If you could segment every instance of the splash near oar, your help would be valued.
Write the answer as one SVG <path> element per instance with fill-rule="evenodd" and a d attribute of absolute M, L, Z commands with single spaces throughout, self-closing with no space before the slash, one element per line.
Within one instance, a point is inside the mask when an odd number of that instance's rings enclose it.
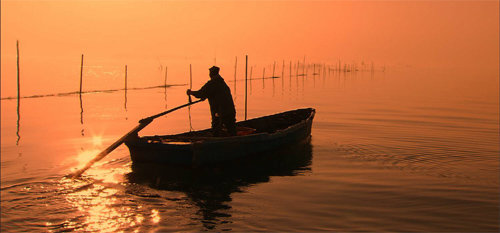
<path fill-rule="evenodd" d="M 79 177 L 82 174 L 94 164 L 102 159 L 119 146 L 128 138 L 137 134 L 141 130 L 151 123 L 155 119 L 162 116 L 177 110 L 203 101 L 203 99 L 185 104 L 169 110 L 163 112 L 140 120 L 138 125 L 108 147 L 100 153 L 93 159 L 90 161 L 82 168 L 76 172 L 68 175 L 68 177 L 75 178 Z"/>

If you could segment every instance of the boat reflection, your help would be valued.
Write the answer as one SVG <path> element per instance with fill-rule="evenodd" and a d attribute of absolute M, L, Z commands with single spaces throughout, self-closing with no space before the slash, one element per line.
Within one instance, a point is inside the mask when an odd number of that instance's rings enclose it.
<path fill-rule="evenodd" d="M 311 171 L 312 155 L 312 146 L 309 141 L 292 146 L 282 150 L 264 154 L 218 166 L 199 168 L 189 168 L 170 165 L 148 164 L 132 164 L 132 172 L 127 175 L 128 182 L 148 186 L 155 189 L 179 192 L 185 193 L 188 199 L 198 208 L 199 220 L 205 229 L 214 229 L 219 225 L 231 222 L 231 215 L 227 210 L 231 209 L 231 194 L 238 192 L 244 192 L 245 188 L 255 184 L 269 182 L 272 176 L 291 176 L 302 175 Z"/>

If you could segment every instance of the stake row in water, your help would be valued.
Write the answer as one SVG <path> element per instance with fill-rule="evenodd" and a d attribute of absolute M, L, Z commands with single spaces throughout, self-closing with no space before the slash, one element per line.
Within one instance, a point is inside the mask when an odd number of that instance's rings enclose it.
<path fill-rule="evenodd" d="M 369 69 L 364 61 L 361 62 L 361 66 L 359 69 L 356 63 L 350 64 L 343 64 L 343 68 L 340 59 L 337 65 L 334 65 L 332 69 L 330 65 L 327 66 L 325 63 L 318 65 L 323 68 L 323 76 L 326 75 L 326 70 L 328 70 L 328 74 L 333 71 L 341 71 L 345 72 L 360 71 L 368 71 L 375 72 L 375 67 L 373 62 L 371 62 Z M 17 57 L 17 98 L 21 98 L 21 93 L 20 88 L 20 61 L 19 46 L 19 42 L 17 39 L 16 43 Z M 79 91 L 75 93 L 83 94 L 83 80 L 84 58 L 84 54 L 81 54 L 80 80 Z M 234 88 L 233 92 L 236 93 L 236 88 L 237 74 L 237 55 L 235 58 Z M 302 66 L 303 72 L 301 76 L 307 76 L 306 56 L 304 56 Z M 167 83 L 168 68 L 165 65 L 165 72 L 164 83 L 163 85 L 166 89 Z M 125 90 L 129 89 L 128 88 L 127 71 L 127 65 L 125 65 Z M 35 95 L 22 98 L 29 98 L 38 97 L 53 96 L 57 94 L 50 94 L 48 95 Z M 298 71 L 301 63 L 297 60 L 296 71 L 296 76 L 299 76 Z M 276 60 L 273 63 L 273 73 L 271 78 L 275 78 L 275 72 Z M 285 60 L 283 60 L 282 69 L 282 73 L 281 77 L 284 77 Z M 315 68 L 317 64 L 313 64 L 313 74 L 317 74 Z M 290 60 L 290 76 L 292 76 L 292 63 Z M 252 73 L 253 65 L 250 71 L 250 79 L 252 79 Z M 265 68 L 263 68 L 263 79 L 265 79 Z M 385 72 L 386 68 L 384 64 L 381 70 Z M 12 99 L 16 97 L 7 97 L 1 99 Z M 68 93 L 58 93 L 61 94 L 73 94 L 73 91 Z M 246 66 L 246 76 L 248 71 Z M 190 74 L 191 72 L 191 64 L 190 67 Z M 192 81 L 192 76 L 189 81 Z M 321 69 L 319 73 L 321 76 Z M 234 96 L 236 100 L 236 94 Z M 190 87 L 192 85 L 190 82 Z M 263 86 L 265 85 L 263 82 Z"/>

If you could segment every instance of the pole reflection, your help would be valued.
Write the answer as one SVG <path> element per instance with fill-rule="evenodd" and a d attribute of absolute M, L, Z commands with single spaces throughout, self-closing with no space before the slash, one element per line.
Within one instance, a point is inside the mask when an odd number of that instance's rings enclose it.
<path fill-rule="evenodd" d="M 20 114 L 21 116 L 20 111 L 20 97 L 18 94 L 17 103 L 17 119 L 16 126 L 17 124 L 16 131 L 17 138 L 16 142 L 16 146 L 18 146 L 21 138 L 20 133 L 20 118 L 21 120 Z"/>
<path fill-rule="evenodd" d="M 168 109 L 167 100 L 167 86 L 165 86 L 164 89 L 164 97 L 165 105 L 165 109 Z"/>
<path fill-rule="evenodd" d="M 84 130 L 84 124 L 83 115 L 84 111 L 83 106 L 83 100 L 81 92 L 79 95 L 80 107 L 80 122 L 82 127 L 81 131 L 81 135 L 83 136 L 85 135 Z"/>
<path fill-rule="evenodd" d="M 20 132 L 20 99 L 21 95 L 20 88 L 20 58 L 19 45 L 19 41 L 16 41 L 17 57 L 16 56 L 17 62 L 17 123 L 16 136 L 17 134 L 16 146 L 19 145 L 20 137 L 19 130 Z"/>
<path fill-rule="evenodd" d="M 164 95 L 165 105 L 165 109 L 167 109 L 167 82 L 168 72 L 168 68 L 169 67 L 165 66 L 165 72 L 164 87 Z"/>
<path fill-rule="evenodd" d="M 190 200 L 194 207 L 198 209 L 199 221 L 206 230 L 212 230 L 223 224 L 231 222 L 231 215 L 227 210 L 231 209 L 231 194 L 238 192 L 244 192 L 244 189 L 256 184 L 269 182 L 272 176 L 291 176 L 302 175 L 311 171 L 312 151 L 312 145 L 308 141 L 282 150 L 255 156 L 239 161 L 214 167 L 190 168 L 169 165 L 147 164 L 132 164 L 132 172 L 127 175 L 128 180 L 131 184 L 138 184 L 148 186 L 154 189 L 185 193 Z"/>

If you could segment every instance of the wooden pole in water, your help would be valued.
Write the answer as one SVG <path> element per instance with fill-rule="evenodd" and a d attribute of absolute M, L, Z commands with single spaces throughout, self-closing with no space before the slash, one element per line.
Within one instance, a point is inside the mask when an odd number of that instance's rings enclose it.
<path fill-rule="evenodd" d="M 263 69 L 263 74 L 262 78 L 263 84 L 263 88 L 265 85 L 264 79 L 265 75 L 265 66 Z"/>
<path fill-rule="evenodd" d="M 83 72 L 83 68 L 84 56 L 82 53 L 81 58 L 81 65 L 80 80 L 80 95 L 82 92 L 82 82 Z"/>
<path fill-rule="evenodd" d="M 189 88 L 192 89 L 192 66 L 190 63 L 190 77 Z"/>
<path fill-rule="evenodd" d="M 282 81 L 282 89 L 283 91 L 284 83 L 284 74 L 285 62 L 283 59 L 282 68 L 282 77 L 281 75 Z"/>
<path fill-rule="evenodd" d="M 274 61 L 273 66 L 273 71 L 272 78 L 276 77 L 275 76 L 275 69 L 276 61 Z"/>
<path fill-rule="evenodd" d="M 298 60 L 297 62 L 296 73 L 296 77 L 298 77 L 298 73 L 299 67 L 300 62 Z"/>
<path fill-rule="evenodd" d="M 190 129 L 190 133 L 193 130 L 192 125 L 191 114 L 191 110 L 190 112 L 191 107 L 189 105 L 188 109 L 189 121 Z M 190 73 L 189 88 L 191 91 L 192 87 L 192 66 L 190 63 L 189 70 L 190 68 Z M 191 97 L 192 96 L 188 95 L 188 100 L 190 104 L 192 102 Z"/>
<path fill-rule="evenodd" d="M 126 93 L 127 89 L 127 71 L 128 73 L 127 69 L 127 65 L 125 65 L 125 87 L 124 88 Z"/>
<path fill-rule="evenodd" d="M 16 145 L 19 145 L 20 137 L 20 133 L 19 135 L 20 129 L 20 59 L 19 46 L 19 42 L 17 39 L 16 43 L 17 57 L 17 115 L 16 134 L 17 136 Z"/>
<path fill-rule="evenodd" d="M 236 99 L 236 86 L 237 70 L 237 55 L 235 58 L 235 66 L 234 81 L 234 97 L 232 98 Z"/>
<path fill-rule="evenodd" d="M 168 70 L 168 68 L 166 65 L 165 69 L 166 67 L 165 72 L 165 76 L 164 83 L 165 89 L 167 86 L 167 76 L 168 72 L 167 74 Z"/>
<path fill-rule="evenodd" d="M 165 66 L 166 69 L 165 70 L 164 88 L 164 96 L 165 104 L 165 108 L 167 108 L 167 80 L 168 68 L 169 67 Z"/>
<path fill-rule="evenodd" d="M 284 70 L 285 66 L 285 62 L 283 59 L 282 70 L 282 78 L 284 78 Z"/>
<path fill-rule="evenodd" d="M 124 94 L 124 107 L 127 112 L 127 82 L 128 82 L 127 78 L 128 68 L 127 70 L 127 65 L 125 65 L 125 76 L 124 80 L 125 78 Z"/>
<path fill-rule="evenodd" d="M 19 46 L 19 42 L 17 39 L 16 43 L 17 57 L 17 95 L 18 101 L 19 103 L 20 95 L 20 59 Z"/>
<path fill-rule="evenodd" d="M 302 65 L 302 74 L 306 75 L 306 57 L 304 54 L 304 61 Z"/>
<path fill-rule="evenodd" d="M 250 78 L 249 76 L 250 84 L 250 95 L 252 91 L 252 77 L 253 67 L 253 66 L 249 68 L 251 68 L 250 71 Z"/>
<path fill-rule="evenodd" d="M 248 67 L 248 55 L 246 55 L 245 70 L 245 120 L 247 120 L 247 83 L 248 81 L 247 82 L 248 77 L 247 79 Z"/>
<path fill-rule="evenodd" d="M 271 76 L 273 88 L 273 96 L 274 98 L 274 94 L 275 88 L 274 90 L 275 86 L 275 69 L 276 61 L 274 61 L 273 66 L 273 75 Z"/>

